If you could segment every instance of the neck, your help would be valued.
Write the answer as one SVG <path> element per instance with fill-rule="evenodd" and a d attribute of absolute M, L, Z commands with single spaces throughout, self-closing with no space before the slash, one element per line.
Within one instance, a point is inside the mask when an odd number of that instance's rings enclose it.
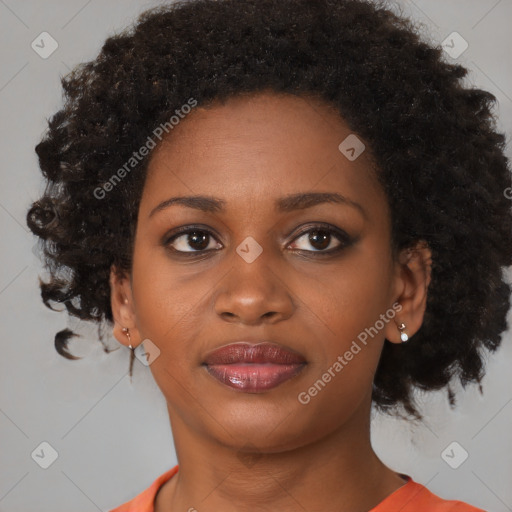
<path fill-rule="evenodd" d="M 386 497 L 405 483 L 400 476 L 382 463 L 373 450 L 370 440 L 370 399 L 341 428 L 312 442 L 289 449 L 258 450 L 255 446 L 245 443 L 238 446 L 225 446 L 186 425 L 169 406 L 169 413 L 179 465 L 179 472 L 160 489 L 155 504 L 155 512 L 182 510 L 241 512 L 263 510 L 295 511 L 299 509 L 308 510 L 367 511 L 374 507 Z"/>

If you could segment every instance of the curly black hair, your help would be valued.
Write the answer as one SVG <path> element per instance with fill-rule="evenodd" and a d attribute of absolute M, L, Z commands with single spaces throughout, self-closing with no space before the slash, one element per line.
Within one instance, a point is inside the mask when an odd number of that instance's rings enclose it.
<path fill-rule="evenodd" d="M 112 326 L 109 278 L 111 266 L 130 272 L 137 215 L 149 157 L 145 156 L 121 183 L 111 187 L 106 201 L 97 193 L 146 141 L 149 135 L 192 97 L 200 106 L 266 90 L 302 96 L 315 96 L 336 109 L 349 127 L 371 147 L 391 210 L 393 251 L 411 247 L 421 239 L 427 242 L 432 252 L 432 273 L 423 325 L 410 342 L 402 345 L 385 341 L 373 384 L 372 399 L 379 411 L 401 415 L 399 405 L 415 420 L 424 419 L 415 406 L 414 388 L 430 391 L 447 386 L 450 406 L 456 405 L 449 383 L 457 375 L 463 386 L 472 381 L 480 383 L 484 373 L 483 350 L 495 351 L 500 345 L 510 304 L 510 288 L 502 270 L 512 264 L 512 207 L 504 192 L 512 185 L 508 160 L 504 154 L 505 136 L 497 131 L 493 108 L 497 99 L 490 92 L 462 84 L 468 69 L 445 59 L 442 48 L 426 42 L 413 22 L 382 3 L 360 0 L 192 0 L 160 5 L 141 14 L 133 25 L 107 38 L 97 58 L 79 65 L 61 79 L 65 97 L 64 106 L 48 120 L 49 128 L 35 148 L 46 183 L 45 193 L 27 210 L 27 225 L 42 241 L 45 268 L 51 272 L 49 283 L 39 279 L 43 303 L 53 310 L 51 302 L 63 303 L 72 316 Z M 66 329 L 55 336 L 56 351 L 71 359 L 66 344 L 73 331 Z"/>

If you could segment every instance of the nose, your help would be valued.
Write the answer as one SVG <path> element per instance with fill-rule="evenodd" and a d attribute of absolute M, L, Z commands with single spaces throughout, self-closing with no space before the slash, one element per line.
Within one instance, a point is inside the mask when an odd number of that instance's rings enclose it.
<path fill-rule="evenodd" d="M 271 261 L 270 254 L 263 251 L 254 262 L 248 263 L 235 252 L 232 267 L 221 281 L 215 296 L 215 312 L 227 322 L 255 325 L 266 322 L 275 323 L 289 318 L 293 313 L 295 306 L 289 284 L 285 283 L 286 275 Z"/>

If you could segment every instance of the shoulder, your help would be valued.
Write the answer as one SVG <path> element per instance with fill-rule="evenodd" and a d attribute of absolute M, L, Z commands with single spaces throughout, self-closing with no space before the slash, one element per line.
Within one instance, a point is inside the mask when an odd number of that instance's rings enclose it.
<path fill-rule="evenodd" d="M 115 508 L 110 510 L 109 512 L 154 512 L 154 501 L 157 493 L 161 486 L 171 478 L 178 470 L 178 464 L 156 478 L 150 486 L 130 500 Z"/>
<path fill-rule="evenodd" d="M 401 512 L 486 512 L 486 511 L 464 502 L 457 500 L 447 500 L 435 494 L 423 485 L 415 481 L 408 475 L 402 475 L 406 477 L 407 482 L 370 511 L 371 512 L 396 512 L 398 509 Z"/>

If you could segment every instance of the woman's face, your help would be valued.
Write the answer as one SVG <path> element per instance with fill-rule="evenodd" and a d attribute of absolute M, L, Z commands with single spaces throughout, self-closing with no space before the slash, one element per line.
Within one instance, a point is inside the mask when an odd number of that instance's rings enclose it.
<path fill-rule="evenodd" d="M 398 265 L 391 259 L 390 216 L 386 198 L 373 173 L 368 147 L 357 157 L 360 147 L 355 139 L 341 151 L 339 146 L 352 132 L 337 115 L 324 104 L 309 99 L 263 93 L 250 98 L 238 98 L 208 109 L 196 107 L 152 154 L 138 216 L 130 289 L 125 287 L 133 313 L 132 344 L 148 339 L 161 353 L 149 366 L 166 399 L 171 419 L 229 446 L 240 447 L 249 442 L 263 450 L 276 451 L 308 444 L 368 414 L 373 380 L 385 337 L 399 343 L 400 312 L 395 315 L 396 304 L 404 285 Z M 226 385 L 210 374 L 204 363 L 207 352 L 236 341 L 277 343 L 301 355 L 306 362 L 296 375 L 267 390 L 244 390 Z M 187 206 L 178 202 L 156 208 L 173 197 L 205 196 L 220 203 L 216 206 L 197 200 Z M 196 234 L 181 233 L 169 241 L 178 228 L 192 226 Z M 329 375 L 315 389 L 310 389 L 327 371 Z M 316 194 L 302 200 L 289 198 L 302 194 Z M 336 194 L 342 199 L 328 202 Z"/>

